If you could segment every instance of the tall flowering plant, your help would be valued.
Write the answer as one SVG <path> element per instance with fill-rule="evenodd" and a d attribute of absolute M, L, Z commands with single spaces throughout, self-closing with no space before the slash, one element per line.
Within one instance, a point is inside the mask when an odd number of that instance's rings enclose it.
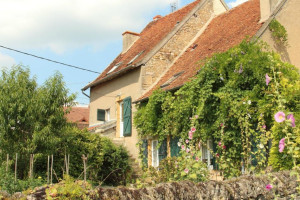
<path fill-rule="evenodd" d="M 275 71 L 273 67 L 273 78 L 270 78 L 266 73 L 266 82 L 268 86 L 271 82 L 271 87 L 274 91 L 275 95 L 278 107 L 277 106 L 277 111 L 274 115 L 274 119 L 275 123 L 272 129 L 272 137 L 274 145 L 271 150 L 270 164 L 275 167 L 281 169 L 290 168 L 288 169 L 293 169 L 292 174 L 297 175 L 298 186 L 298 190 L 300 193 L 300 132 L 299 126 L 297 126 L 296 120 L 293 112 L 289 111 L 286 105 L 286 101 L 283 97 L 282 93 L 287 92 L 286 90 L 292 90 L 288 83 L 284 78 L 280 77 L 281 73 Z M 278 157 L 282 160 L 288 160 L 288 162 L 278 162 Z M 270 190 L 269 187 L 266 186 L 266 189 Z"/>
<path fill-rule="evenodd" d="M 207 166 L 205 163 L 201 162 L 201 153 L 197 139 L 193 137 L 197 129 L 195 127 L 191 127 L 191 128 L 184 139 L 180 139 L 177 145 L 181 148 L 180 152 L 180 156 L 178 156 L 176 161 L 175 166 L 177 173 L 175 173 L 174 178 L 176 180 L 191 180 L 197 182 L 203 181 L 208 179 L 208 173 Z"/>

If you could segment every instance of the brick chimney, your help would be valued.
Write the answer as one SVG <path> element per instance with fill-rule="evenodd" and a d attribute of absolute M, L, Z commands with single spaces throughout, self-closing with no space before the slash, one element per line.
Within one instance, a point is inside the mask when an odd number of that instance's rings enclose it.
<path fill-rule="evenodd" d="M 260 22 L 264 22 L 270 17 L 273 12 L 281 2 L 283 0 L 260 0 L 260 6 L 261 18 Z"/>
<path fill-rule="evenodd" d="M 128 31 L 126 31 L 122 34 L 123 38 L 123 48 L 122 53 L 128 52 L 127 51 L 134 43 L 138 38 L 139 40 L 139 34 L 137 33 L 132 32 Z"/>

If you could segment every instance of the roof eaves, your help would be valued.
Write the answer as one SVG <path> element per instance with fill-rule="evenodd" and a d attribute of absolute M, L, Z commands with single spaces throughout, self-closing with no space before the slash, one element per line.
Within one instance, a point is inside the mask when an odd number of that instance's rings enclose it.
<path fill-rule="evenodd" d="M 182 27 L 197 11 L 198 10 L 209 0 L 201 0 L 198 5 L 193 8 L 191 12 L 188 13 L 180 23 L 176 26 L 174 28 L 167 36 L 163 39 L 146 55 L 145 56 L 141 61 L 137 63 L 137 65 L 141 65 L 147 63 L 162 47 L 178 32 Z"/>
<path fill-rule="evenodd" d="M 115 78 L 121 75 L 126 73 L 128 71 L 138 67 L 142 65 L 131 65 L 118 71 L 114 73 L 110 74 L 103 78 L 97 81 L 95 81 L 87 85 L 83 88 L 80 90 L 84 91 L 91 87 L 95 86 L 101 83 L 103 83 L 110 80 Z"/>

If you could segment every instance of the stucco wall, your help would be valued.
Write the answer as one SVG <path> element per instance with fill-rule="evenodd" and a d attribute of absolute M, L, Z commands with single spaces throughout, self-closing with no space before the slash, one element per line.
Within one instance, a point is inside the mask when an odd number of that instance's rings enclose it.
<path fill-rule="evenodd" d="M 298 19 L 300 19 L 300 1 L 298 0 L 288 0 L 286 3 L 276 16 L 275 19 L 276 19 L 284 26 L 287 31 L 288 35 L 288 43 L 287 47 L 275 43 L 273 37 L 272 39 L 271 32 L 267 28 L 265 32 L 264 32 L 261 38 L 265 41 L 270 45 L 272 49 L 276 50 L 281 56 L 283 60 L 290 63 L 294 65 L 299 69 L 300 69 L 300 58 L 299 54 L 300 50 L 300 24 Z"/>
<path fill-rule="evenodd" d="M 105 83 L 95 87 L 91 88 L 90 103 L 90 126 L 100 123 L 100 121 L 97 121 L 97 109 L 110 109 L 110 118 L 117 120 L 120 115 L 118 106 L 120 101 L 129 96 L 131 96 L 132 100 L 138 98 L 141 94 L 140 81 L 141 83 L 140 77 L 140 73 L 141 69 L 139 68 L 118 78 Z M 132 128 L 132 135 L 129 137 L 124 137 L 119 139 L 118 142 L 123 141 L 122 143 L 134 158 L 138 158 L 138 151 L 136 147 L 136 143 L 138 142 L 137 137 L 137 132 L 135 128 Z M 112 133 L 114 137 L 119 138 L 119 134 L 120 126 L 118 122 L 117 123 L 116 131 Z M 133 114 L 136 110 L 134 105 L 132 105 L 132 112 Z"/>
<path fill-rule="evenodd" d="M 197 34 L 205 25 L 214 14 L 213 4 L 213 0 L 209 0 L 189 19 L 183 26 L 180 30 L 176 32 L 174 36 L 149 60 L 143 68 L 142 77 L 143 75 L 142 83 L 142 87 L 144 92 L 158 80 L 161 76 L 172 64 L 175 60 L 188 46 L 192 45 L 191 42 Z M 218 12 L 220 9 L 220 5 L 218 5 Z"/>
<path fill-rule="evenodd" d="M 214 12 L 217 16 L 218 15 L 226 11 L 225 4 L 224 6 L 222 2 L 221 1 L 221 0 L 213 0 L 213 6 Z"/>

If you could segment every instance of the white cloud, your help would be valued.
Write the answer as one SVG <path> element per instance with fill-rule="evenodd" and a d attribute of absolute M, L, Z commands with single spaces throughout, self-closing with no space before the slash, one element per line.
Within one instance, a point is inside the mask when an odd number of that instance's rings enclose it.
<path fill-rule="evenodd" d="M 12 57 L 11 57 L 7 55 L 0 53 L 0 69 L 5 68 L 9 68 L 17 63 L 16 62 Z"/>
<path fill-rule="evenodd" d="M 231 7 L 232 8 L 237 6 L 249 0 L 233 0 L 235 1 L 231 1 L 228 3 L 229 7 Z"/>
<path fill-rule="evenodd" d="M 4 45 L 16 48 L 26 49 L 33 48 L 41 49 L 48 48 L 55 52 L 59 53 L 64 51 L 89 45 L 97 47 L 116 39 L 121 39 L 121 35 L 124 31 L 129 30 L 139 32 L 147 22 L 145 20 L 145 16 L 149 16 L 153 10 L 167 7 L 170 0 L 153 0 L 149 1 L 131 0 L 88 0 L 90 1 L 82 0 L 25 0 L 1 0 L 0 15 L 0 38 Z"/>

